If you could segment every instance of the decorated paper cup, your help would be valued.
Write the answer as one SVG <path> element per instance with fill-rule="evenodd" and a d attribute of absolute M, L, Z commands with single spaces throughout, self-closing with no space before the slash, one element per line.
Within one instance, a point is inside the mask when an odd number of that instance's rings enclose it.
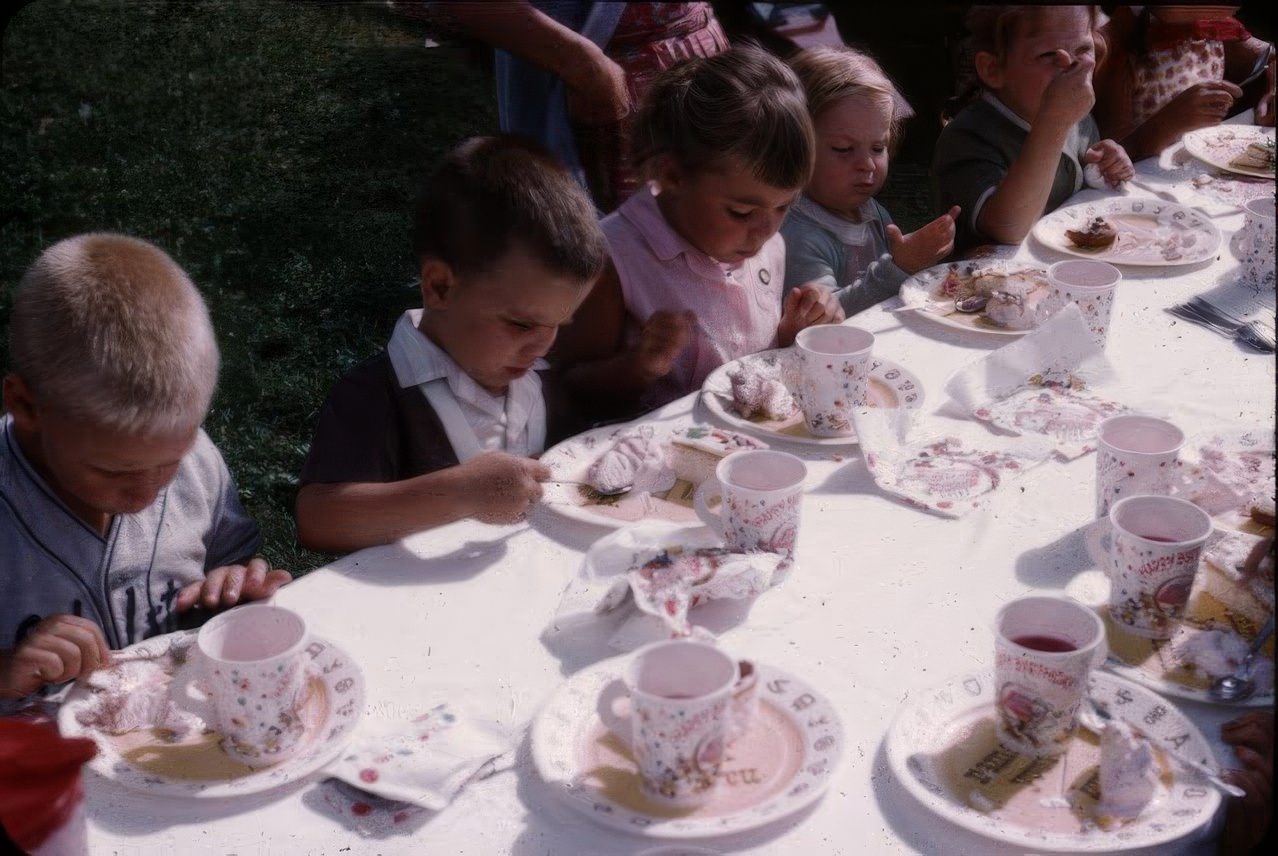
<path fill-rule="evenodd" d="M 1103 420 L 1097 428 L 1096 518 L 1105 517 L 1114 503 L 1128 496 L 1141 495 L 1167 495 L 1174 483 L 1179 453 L 1186 439 L 1183 431 L 1172 423 L 1155 417 L 1133 414 L 1121 414 Z"/>
<path fill-rule="evenodd" d="M 797 397 L 809 432 L 816 437 L 838 437 L 853 435 L 852 411 L 867 404 L 870 357 L 874 342 L 873 334 L 855 327 L 828 324 L 809 327 L 801 331 L 795 339 Z"/>
<path fill-rule="evenodd" d="M 1203 548 L 1212 531 L 1211 518 L 1194 504 L 1182 499 L 1164 496 L 1133 496 L 1117 501 L 1109 511 L 1110 537 L 1108 572 L 1111 583 L 1109 609 L 1111 617 L 1133 635 L 1164 640 L 1171 636 L 1188 600 Z"/>
<path fill-rule="evenodd" d="M 233 758 L 250 767 L 266 767 L 288 759 L 302 747 L 305 728 L 299 710 L 305 700 L 307 680 L 303 654 L 309 636 L 304 619 L 292 610 L 266 604 L 244 605 L 211 618 L 201 629 L 187 661 L 173 681 L 169 693 L 177 705 L 194 713 L 223 735 L 222 749 Z"/>
<path fill-rule="evenodd" d="M 1042 757 L 1058 755 L 1067 748 L 1080 704 L 1088 686 L 1089 672 L 1105 658 L 1105 626 L 1096 612 L 1069 598 L 1037 594 L 1012 601 L 999 610 L 995 623 L 995 666 L 997 731 L 1002 744 L 1022 754 Z"/>
<path fill-rule="evenodd" d="M 803 461 L 791 454 L 770 450 L 748 450 L 731 455 L 718 462 L 714 476 L 701 484 L 694 495 L 694 508 L 705 524 L 720 535 L 729 549 L 744 552 L 755 551 L 777 553 L 793 559 L 799 524 L 803 485 L 807 470 Z M 709 504 L 716 495 L 723 499 L 718 515 L 709 509 Z"/>
<path fill-rule="evenodd" d="M 694 807 L 710 799 L 733 727 L 732 697 L 739 675 L 737 662 L 722 650 L 706 642 L 682 639 L 655 643 L 639 650 L 626 668 L 624 675 L 605 686 L 597 702 L 597 711 L 604 725 L 631 748 L 640 774 L 642 791 L 652 800 L 678 807 Z M 629 698 L 629 715 L 619 715 L 615 707 L 622 698 Z"/>
<path fill-rule="evenodd" d="M 1113 265 L 1098 260 L 1074 259 L 1055 263 L 1048 268 L 1047 276 L 1051 292 L 1049 299 L 1050 312 L 1054 313 L 1070 303 L 1078 305 L 1094 341 L 1103 349 L 1107 339 L 1115 290 L 1122 277 L 1121 272 Z"/>
<path fill-rule="evenodd" d="M 1271 196 L 1250 200 L 1244 207 L 1245 223 L 1238 237 L 1237 250 L 1242 267 L 1243 280 L 1259 288 L 1275 288 L 1275 198 Z"/>

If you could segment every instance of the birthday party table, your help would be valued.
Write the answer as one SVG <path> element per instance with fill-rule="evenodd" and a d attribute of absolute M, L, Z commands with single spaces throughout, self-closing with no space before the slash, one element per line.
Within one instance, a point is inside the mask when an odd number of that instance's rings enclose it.
<path fill-rule="evenodd" d="M 842 723 L 842 758 L 824 798 L 811 807 L 754 831 L 693 842 L 683 851 L 666 841 L 609 829 L 572 807 L 539 777 L 525 731 L 514 767 L 468 785 L 449 806 L 378 838 L 365 838 L 318 809 L 315 777 L 272 792 L 214 801 L 161 797 L 129 791 L 97 776 L 86 776 L 90 852 L 128 854 L 442 853 L 455 854 L 623 854 L 697 852 L 815 854 L 1024 852 L 962 829 L 930 813 L 896 780 L 887 763 L 884 737 L 899 709 L 941 684 L 992 668 L 994 614 L 1003 603 L 1030 592 L 1063 592 L 1078 575 L 1096 568 L 1081 533 L 1092 520 L 1095 459 L 1050 460 L 991 497 L 987 505 L 958 520 L 915 509 L 879 490 L 856 447 L 818 447 L 772 442 L 804 459 L 808 468 L 794 575 L 744 607 L 713 604 L 694 614 L 731 653 L 799 676 L 830 700 Z M 336 643 L 360 664 L 366 682 L 366 719 L 409 717 L 435 699 L 456 698 L 515 730 L 527 724 L 562 682 L 589 665 L 625 653 L 609 645 L 617 624 L 606 619 L 562 630 L 553 625 L 562 592 L 593 542 L 609 530 L 566 517 L 543 504 L 522 525 L 499 527 L 464 521 L 340 559 L 283 588 L 275 601 L 304 615 L 315 634 Z M 1252 428 L 1269 437 L 1274 431 L 1274 359 L 1165 312 L 1175 303 L 1231 285 L 1239 270 L 1227 240 L 1244 222 L 1241 212 L 1212 218 L 1226 237 L 1215 260 L 1184 268 L 1126 268 L 1116 296 L 1106 355 L 1115 368 L 1191 437 L 1220 429 Z M 895 298 L 853 319 L 876 336 L 875 355 L 897 362 L 923 381 L 925 414 L 942 427 L 955 417 L 942 412 L 947 377 L 1005 342 L 987 336 L 942 327 L 906 311 Z M 1222 765 L 1230 766 L 1233 754 L 1219 742 L 1219 725 L 1242 711 L 1173 699 L 1211 742 Z M 648 421 L 664 423 L 712 422 L 696 394 L 649 414 Z M 1028 239 L 1016 256 L 1046 263 L 1065 258 Z M 1211 831 L 1159 851 L 1211 852 Z M 1153 160 L 1139 165 L 1141 177 L 1156 180 L 1161 168 Z M 1085 189 L 1075 202 L 1108 195 Z"/>

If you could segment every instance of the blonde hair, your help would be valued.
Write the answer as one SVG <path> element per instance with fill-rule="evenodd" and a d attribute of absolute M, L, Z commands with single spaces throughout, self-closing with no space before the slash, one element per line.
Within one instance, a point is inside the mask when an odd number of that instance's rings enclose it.
<path fill-rule="evenodd" d="M 9 343 L 11 368 L 39 400 L 73 418 L 80 418 L 106 428 L 138 434 L 160 433 L 197 427 L 207 412 L 217 380 L 219 354 L 205 303 L 185 272 L 163 251 L 144 241 L 118 234 L 92 233 L 65 239 L 46 249 L 20 280 L 13 300 Z"/>
<path fill-rule="evenodd" d="M 809 110 L 814 120 L 825 109 L 847 97 L 859 96 L 872 101 L 890 104 L 889 149 L 894 151 L 899 138 L 900 127 L 905 116 L 902 107 L 904 100 L 896 86 L 871 56 L 849 47 L 818 46 L 801 51 L 791 58 L 790 64 L 804 87 Z"/>
<path fill-rule="evenodd" d="M 757 46 L 744 45 L 707 58 L 693 58 L 659 74 L 643 98 L 632 131 L 632 149 L 635 165 L 648 165 L 656 156 L 669 155 L 684 170 L 699 171 L 739 164 L 767 185 L 788 190 L 806 185 L 814 163 L 815 139 L 801 84 L 789 67 Z"/>

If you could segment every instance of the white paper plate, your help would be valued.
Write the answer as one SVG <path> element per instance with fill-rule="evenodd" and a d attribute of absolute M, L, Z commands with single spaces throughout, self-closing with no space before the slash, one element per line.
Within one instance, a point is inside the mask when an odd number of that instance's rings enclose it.
<path fill-rule="evenodd" d="M 971 778 L 955 780 L 954 768 L 946 769 L 946 752 L 960 751 L 971 735 L 992 727 L 984 724 L 993 718 L 994 688 L 992 675 L 987 672 L 959 677 L 936 689 L 912 696 L 891 725 L 886 740 L 887 759 L 895 776 L 926 809 L 961 827 L 1028 851 L 1109 852 L 1163 845 L 1193 833 L 1211 821 L 1222 799 L 1218 791 L 1172 765 L 1176 775 L 1170 787 L 1163 787 L 1143 815 L 1109 831 L 1084 825 L 1067 807 L 1054 807 L 1049 799 L 1030 799 L 1030 787 L 1039 787 L 1044 795 L 1057 795 L 1062 776 L 1054 767 L 1033 784 L 1027 784 L 1021 803 L 1029 808 L 986 813 L 968 805 L 968 788 L 976 786 Z M 1113 675 L 1098 671 L 1092 675 L 1091 694 L 1122 720 L 1130 722 L 1156 742 L 1188 758 L 1217 768 L 1211 747 L 1193 723 L 1177 707 L 1149 690 Z M 1013 754 L 1008 766 L 997 769 L 1001 775 L 1009 775 L 1013 764 L 1029 768 L 1030 760 Z M 1067 766 L 1064 776 L 1073 782 L 1088 772 L 1082 764 L 1075 774 Z M 1001 754 L 992 768 L 1007 760 Z"/>
<path fill-rule="evenodd" d="M 1220 248 L 1222 234 L 1203 212 L 1181 205 L 1154 199 L 1120 196 L 1072 205 L 1047 214 L 1036 223 L 1032 231 L 1034 238 L 1045 247 L 1073 256 L 1101 260 L 1120 265 L 1152 267 L 1172 267 L 1202 263 L 1214 259 Z M 1114 243 L 1104 249 L 1090 250 L 1075 247 L 1065 236 L 1066 230 L 1084 229 L 1096 217 L 1105 218 L 1119 233 Z"/>
<path fill-rule="evenodd" d="M 1275 129 L 1251 125 L 1219 125 L 1194 130 L 1186 133 L 1182 139 L 1185 149 L 1197 159 L 1227 172 L 1263 178 L 1274 179 L 1274 171 L 1231 165 L 1231 161 L 1243 153 L 1252 142 L 1274 141 Z"/>
<path fill-rule="evenodd" d="M 203 747 L 162 743 L 159 739 L 146 741 L 146 750 L 153 753 L 163 766 L 139 767 L 125 758 L 120 738 L 108 736 L 80 723 L 77 714 L 95 705 L 95 692 L 80 682 L 71 689 L 59 712 L 59 727 L 63 736 L 92 738 L 99 746 L 99 754 L 86 765 L 92 771 L 122 786 L 147 793 L 203 799 L 231 797 L 267 792 L 303 778 L 327 766 L 341 753 L 364 711 L 364 685 L 362 673 L 355 661 L 341 649 L 326 640 L 314 638 L 305 651 L 312 683 L 321 693 L 310 702 L 316 706 L 316 723 L 308 728 L 307 745 L 297 756 L 274 766 L 258 770 L 241 767 L 233 776 L 198 779 L 163 773 L 160 769 L 187 766 L 184 761 L 197 751 L 202 758 L 221 750 L 216 747 L 216 735 L 211 736 Z M 146 640 L 117 652 L 116 656 L 172 657 L 171 651 L 181 651 L 193 644 L 197 631 L 184 631 Z"/>
<path fill-rule="evenodd" d="M 735 430 L 753 434 L 767 439 L 812 446 L 843 446 L 857 443 L 855 435 L 844 437 L 816 437 L 807 431 L 801 411 L 784 420 L 753 420 L 744 418 L 733 409 L 731 389 L 728 373 L 743 363 L 758 361 L 773 364 L 792 359 L 792 349 L 774 349 L 753 354 L 720 366 L 707 377 L 702 387 L 701 398 L 707 409 L 718 419 Z M 871 405 L 878 407 L 916 409 L 922 406 L 924 395 L 923 385 L 918 377 L 897 363 L 875 356 L 871 356 L 869 393 Z"/>
<path fill-rule="evenodd" d="M 616 739 L 601 739 L 602 726 L 596 713 L 596 702 L 602 687 L 621 674 L 627 658 L 615 658 L 573 675 L 549 700 L 533 723 L 531 738 L 532 757 L 541 776 L 577 809 L 599 823 L 649 838 L 704 838 L 752 830 L 792 815 L 819 799 L 836 771 L 844 748 L 841 722 L 828 699 L 801 679 L 764 664 L 757 664 L 760 711 L 750 732 L 729 747 L 714 801 L 687 815 L 665 814 L 638 797 L 638 775 L 628 755 L 615 754 Z M 606 777 L 595 776 L 587 767 L 602 751 L 607 757 Z M 759 750 L 778 763 L 776 769 L 747 759 Z"/>

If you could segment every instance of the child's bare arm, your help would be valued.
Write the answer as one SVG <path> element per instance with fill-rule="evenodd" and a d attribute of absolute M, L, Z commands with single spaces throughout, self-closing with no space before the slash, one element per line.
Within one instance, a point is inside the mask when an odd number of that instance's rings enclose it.
<path fill-rule="evenodd" d="M 82 617 L 65 614 L 56 614 L 45 618 L 31 630 L 14 651 L 0 651 L 0 698 L 16 698 L 35 692 L 47 684 L 64 682 L 84 676 L 109 663 L 110 651 L 101 630 L 95 623 Z"/>
<path fill-rule="evenodd" d="M 548 468 L 536 461 L 499 452 L 487 452 L 455 467 L 396 482 L 372 483 L 307 484 L 299 491 L 296 509 L 299 542 L 305 547 L 326 552 L 347 552 L 396 540 L 410 534 L 469 517 L 492 523 L 513 523 L 521 519 L 541 495 L 540 480 L 550 477 Z"/>
<path fill-rule="evenodd" d="M 622 345 L 626 311 L 620 281 L 614 267 L 610 264 L 575 315 L 574 323 L 563 328 L 552 356 L 553 360 L 563 368 L 567 383 L 576 389 L 598 396 L 616 399 L 632 398 L 654 381 L 668 374 L 675 360 L 690 341 L 694 320 L 682 313 L 657 312 L 645 323 L 640 340 L 633 349 L 623 349 Z"/>
<path fill-rule="evenodd" d="M 1001 243 L 1014 244 L 1022 240 L 1042 214 L 1050 194 L 1063 144 L 1072 127 L 1089 112 L 1094 102 L 1091 78 L 1094 61 L 1088 58 L 1075 61 L 1050 83 L 1044 93 L 1030 131 L 1020 152 L 996 190 L 990 195 L 977 216 L 977 229 L 985 236 Z M 1070 62 L 1070 57 L 1062 50 L 1059 63 Z"/>

